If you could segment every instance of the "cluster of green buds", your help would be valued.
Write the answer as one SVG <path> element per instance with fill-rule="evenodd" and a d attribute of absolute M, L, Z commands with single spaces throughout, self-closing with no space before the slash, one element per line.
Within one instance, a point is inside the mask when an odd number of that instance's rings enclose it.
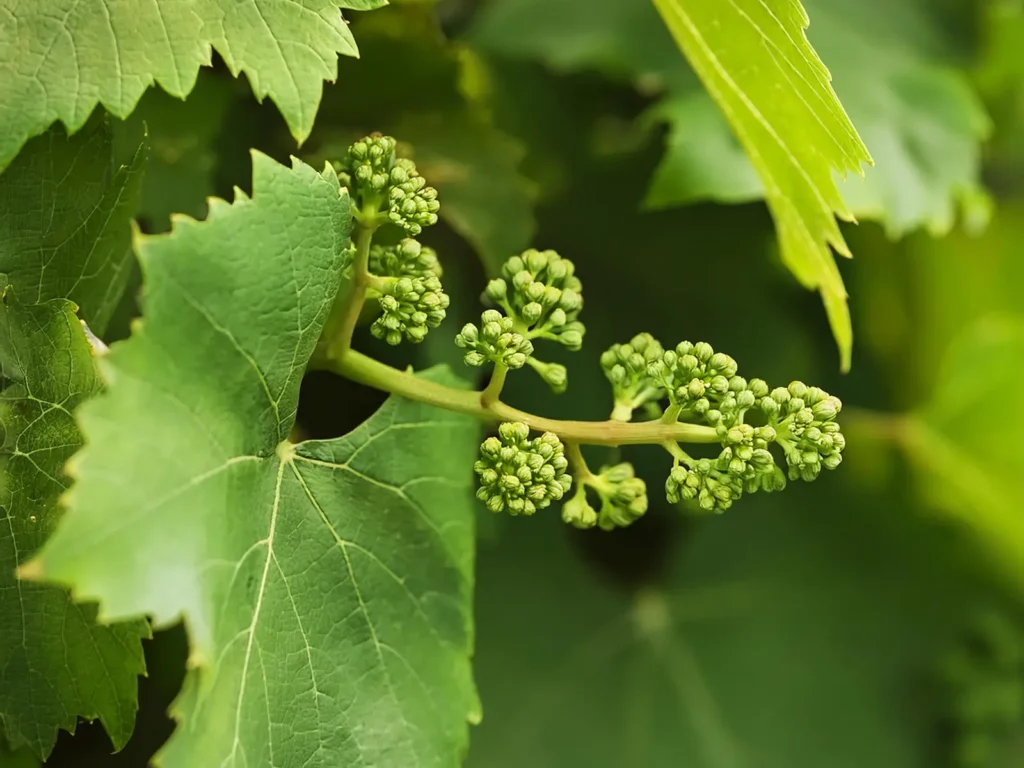
<path fill-rule="evenodd" d="M 336 164 L 340 182 L 348 188 L 353 199 L 353 214 L 356 232 L 361 234 L 362 254 L 355 243 L 350 244 L 343 255 L 344 272 L 351 278 L 361 254 L 367 299 L 376 299 L 381 313 L 370 325 L 371 334 L 393 346 L 405 341 L 419 343 L 445 319 L 450 300 L 441 283 L 442 270 L 436 253 L 409 236 L 393 246 L 371 245 L 372 235 L 380 226 L 389 222 L 414 235 L 419 234 L 423 227 L 436 223 L 439 206 L 435 190 L 426 186 L 411 160 L 397 157 L 395 139 L 372 134 L 349 147 L 343 160 Z"/>
<path fill-rule="evenodd" d="M 631 413 L 638 403 L 665 397 L 668 402 L 661 421 L 698 424 L 712 429 L 722 449 L 716 458 L 693 458 L 676 445 L 669 446 L 675 462 L 666 483 L 666 498 L 671 502 L 692 501 L 705 511 L 723 512 L 745 493 L 781 491 L 789 480 L 813 481 L 823 469 L 835 469 L 841 462 L 845 441 L 836 418 L 841 409 L 841 401 L 819 389 L 795 381 L 786 388 L 770 389 L 764 380 L 739 377 L 736 360 L 704 343 L 682 342 L 667 351 L 651 338 L 637 337 L 628 344 L 611 347 L 602 357 L 602 365 L 612 385 L 615 404 L 613 415 Z M 769 446 L 778 443 L 787 461 L 787 473 L 777 465 Z"/>
<path fill-rule="evenodd" d="M 1012 740 L 1014 730 L 1024 723 L 1024 628 L 1007 613 L 995 609 L 978 614 L 969 628 L 967 635 L 941 660 L 940 675 L 943 697 L 947 705 L 943 714 L 945 730 L 951 737 L 951 768 L 986 768 L 998 763 L 997 757 Z"/>
<path fill-rule="evenodd" d="M 489 361 L 513 369 L 522 368 L 533 353 L 533 343 L 523 334 L 516 330 L 514 321 L 497 310 L 487 310 L 482 313 L 480 328 L 471 323 L 466 324 L 455 339 L 457 346 L 467 350 L 463 358 L 467 365 L 478 367 Z"/>
<path fill-rule="evenodd" d="M 577 490 L 572 499 L 563 505 L 562 518 L 564 522 L 580 529 L 598 527 L 606 531 L 628 526 L 644 515 L 648 507 L 647 489 L 644 480 L 635 476 L 634 467 L 629 463 L 620 463 L 610 467 L 602 467 L 600 474 L 586 474 L 580 477 Z M 601 502 L 600 509 L 595 511 L 587 497 L 587 488 L 595 491 Z"/>
<path fill-rule="evenodd" d="M 627 343 L 613 345 L 601 355 L 600 364 L 613 390 L 614 407 L 611 416 L 613 420 L 630 421 L 635 410 L 649 403 L 664 399 L 665 389 L 648 374 L 648 365 L 660 359 L 664 351 L 661 344 L 648 333 L 642 333 L 635 336 Z"/>
<path fill-rule="evenodd" d="M 585 330 L 578 317 L 583 305 L 581 281 L 576 277 L 574 264 L 551 250 L 541 251 L 532 249 L 508 259 L 502 267 L 502 277 L 491 280 L 486 287 L 485 296 L 498 309 L 488 309 L 481 315 L 481 325 L 467 324 L 456 338 L 456 344 L 467 350 L 463 359 L 469 366 L 480 366 L 489 361 L 510 368 L 519 368 L 528 363 L 556 393 L 564 392 L 567 385 L 567 371 L 562 364 L 540 361 L 534 357 L 534 339 L 544 339 L 559 343 L 571 350 L 580 350 Z"/>
<path fill-rule="evenodd" d="M 404 339 L 414 343 L 422 341 L 430 328 L 435 328 L 444 320 L 450 301 L 440 282 L 441 268 L 435 252 L 410 237 L 393 246 L 373 246 L 368 259 L 371 278 L 367 296 L 379 300 L 381 314 L 372 324 L 370 330 L 374 336 L 396 346 Z"/>
<path fill-rule="evenodd" d="M 338 164 L 339 178 L 342 184 L 350 190 L 359 217 L 382 216 L 411 235 L 419 235 L 423 227 L 436 224 L 439 207 L 436 189 L 427 186 L 412 160 L 397 157 L 395 138 L 375 134 L 361 139 L 349 147 L 345 156 Z"/>
<path fill-rule="evenodd" d="M 421 278 L 442 277 L 442 268 L 434 249 L 422 245 L 416 240 L 410 237 L 393 246 L 375 245 L 371 247 L 369 258 L 369 269 L 373 274 L 400 277 Z"/>
<path fill-rule="evenodd" d="M 564 446 L 556 434 L 546 432 L 531 440 L 529 426 L 516 422 L 506 422 L 499 426 L 497 437 L 488 437 L 481 446 L 481 457 L 473 467 L 480 479 L 477 497 L 484 502 L 488 509 L 495 513 L 506 511 L 513 515 L 531 515 L 563 497 L 571 489 L 572 477 L 567 472 L 568 462 L 564 454 Z"/>

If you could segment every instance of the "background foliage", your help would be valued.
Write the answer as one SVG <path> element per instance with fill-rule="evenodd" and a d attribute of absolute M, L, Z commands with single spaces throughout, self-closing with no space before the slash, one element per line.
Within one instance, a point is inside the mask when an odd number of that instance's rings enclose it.
<path fill-rule="evenodd" d="M 334 577 L 304 581 L 302 607 L 287 608 L 292 575 L 306 573 L 309 554 L 284 562 L 264 637 L 285 637 L 270 691 L 294 680 L 292 659 L 311 652 L 300 617 L 310 614 L 329 695 L 316 694 L 297 717 L 294 761 L 345 752 L 321 736 L 360 739 L 383 681 L 357 682 L 369 624 L 426 678 L 401 677 L 371 765 L 449 765 L 466 749 L 466 716 L 477 719 L 466 665 L 470 648 L 483 721 L 468 731 L 468 766 L 656 766 L 684 763 L 698 768 L 1011 768 L 1024 762 L 1024 8 L 1015 0 L 806 0 L 810 39 L 875 166 L 842 181 L 868 155 L 845 129 L 824 80 L 803 85 L 778 80 L 803 71 L 783 54 L 777 72 L 744 79 L 744 62 L 723 60 L 725 95 L 703 87 L 707 66 L 685 21 L 720 6 L 694 0 L 307 1 L 304 12 L 276 11 L 263 36 L 250 37 L 252 5 L 218 0 L 150 4 L 162 21 L 113 16 L 96 26 L 94 3 L 16 2 L 0 23 L 0 271 L 10 285 L 0 308 L 4 469 L 0 505 L 0 765 L 140 766 L 163 747 L 163 765 L 220 763 L 234 721 L 223 720 L 216 670 L 237 676 L 242 661 L 230 653 L 238 617 L 219 574 L 196 572 L 196 543 L 230 554 L 260 547 L 260 528 L 225 530 L 218 522 L 239 508 L 269 520 L 275 497 L 301 517 L 304 500 L 264 488 L 289 461 L 240 484 L 267 499 L 240 499 L 238 487 L 174 511 L 181 547 L 162 552 L 166 531 L 137 522 L 120 571 L 121 605 L 101 605 L 108 619 L 144 611 L 157 620 L 97 626 L 95 604 L 73 602 L 64 588 L 14 579 L 64 514 L 59 499 L 71 480 L 61 472 L 82 439 L 77 424 L 105 438 L 74 470 L 98 472 L 71 500 L 114 527 L 131 517 L 132 501 L 205 471 L 204 437 L 139 430 L 152 416 L 122 391 L 91 403 L 80 420 L 71 417 L 100 384 L 75 314 L 115 349 L 102 373 L 165 393 L 171 425 L 173 401 L 246 427 L 238 450 L 268 441 L 266 415 L 231 410 L 247 381 L 203 375 L 213 358 L 232 371 L 234 353 L 178 320 L 201 287 L 246 280 L 276 285 L 266 305 L 205 296 L 202 307 L 224 302 L 219 322 L 238 336 L 276 312 L 298 315 L 283 258 L 296 242 L 327 253 L 333 225 L 298 229 L 300 177 L 327 195 L 315 171 L 357 136 L 376 129 L 397 136 L 440 192 L 442 224 L 424 237 L 438 250 L 453 300 L 449 320 L 412 351 L 382 350 L 364 329 L 356 342 L 375 356 L 420 368 L 446 362 L 469 380 L 451 340 L 501 259 L 527 246 L 554 248 L 575 261 L 588 289 L 584 351 L 556 360 L 570 367 L 570 394 L 556 397 L 531 377 L 512 377 L 507 400 L 539 413 L 602 419 L 610 407 L 599 351 L 644 329 L 666 339 L 705 339 L 771 380 L 818 382 L 847 404 L 848 464 L 810 485 L 705 519 L 652 498 L 652 510 L 632 527 L 612 534 L 574 531 L 544 517 L 494 519 L 465 499 L 475 432 L 457 419 L 434 436 L 448 446 L 443 464 L 427 448 L 402 441 L 400 463 L 380 424 L 431 419 L 324 373 L 281 383 L 287 412 L 271 429 L 322 442 L 313 459 L 339 464 L 371 433 L 385 435 L 364 477 L 322 488 L 355 527 L 382 487 L 437 476 L 422 502 L 446 536 L 424 539 L 422 521 L 378 538 L 417 544 L 323 564 Z M 851 373 L 841 374 L 825 314 L 807 285 L 847 286 L 853 339 Z M 411 575 L 407 588 L 422 600 L 436 589 L 459 599 L 427 606 L 415 643 L 383 596 L 399 590 L 370 560 Z M 351 594 L 317 595 L 316 583 L 377 585 L 380 605 L 350 634 Z M 267 274 L 243 268 L 213 279 L 229 254 L 266 253 Z M 664 476 L 661 449 L 631 452 L 639 471 L 654 487 Z M 79 525 L 78 575 L 105 554 L 88 548 L 89 525 Z M 761 117 L 729 111 L 728 81 L 751 98 Z M 785 20 L 780 29 L 799 34 L 796 2 L 767 2 Z M 789 151 L 751 161 L 773 130 Z M 350 728 L 339 713 L 347 695 L 359 714 Z M 209 220 L 179 225 L 169 240 L 172 213 Z M 834 268 L 828 244 L 855 254 Z M 163 28 L 165 48 L 136 31 Z"/>

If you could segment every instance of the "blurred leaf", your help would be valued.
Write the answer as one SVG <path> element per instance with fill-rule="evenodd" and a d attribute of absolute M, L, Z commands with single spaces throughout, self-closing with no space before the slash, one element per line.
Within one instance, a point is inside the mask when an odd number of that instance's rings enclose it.
<path fill-rule="evenodd" d="M 119 163 L 110 121 L 102 118 L 69 139 L 59 126 L 30 142 L 0 178 L 0 267 L 27 303 L 40 303 L 53 298 L 68 298 L 79 306 L 79 315 L 101 336 L 119 301 L 130 271 L 131 253 L 129 223 L 137 207 L 146 157 L 146 145 L 132 144 L 133 156 L 128 164 Z"/>
<path fill-rule="evenodd" d="M 3 768 L 39 768 L 40 762 L 30 750 L 26 749 L 21 749 L 12 751 L 8 750 L 4 744 L 3 733 L 0 731 L 0 765 Z"/>
<path fill-rule="evenodd" d="M 837 500 L 833 489 L 811 489 L 794 500 L 792 489 L 783 496 L 755 498 L 741 510 L 710 520 L 689 536 L 647 517 L 626 535 L 597 536 L 567 531 L 557 519 L 506 522 L 499 545 L 481 551 L 478 582 L 478 679 L 487 714 L 473 741 L 469 766 L 591 766 L 597 768 L 685 765 L 691 768 L 919 768 L 932 749 L 928 699 L 914 696 L 932 660 L 957 629 L 976 594 L 949 558 L 953 541 L 923 523 L 910 523 L 872 499 Z"/>
<path fill-rule="evenodd" d="M 218 160 L 214 142 L 221 130 L 224 118 L 236 97 L 238 82 L 204 73 L 184 103 L 161 90 L 151 90 L 144 95 L 131 118 L 132 123 L 145 123 L 150 154 L 142 189 L 142 198 L 139 211 L 153 231 L 166 231 L 170 225 L 170 215 L 178 213 L 200 219 L 206 215 L 206 199 L 215 193 L 214 174 Z"/>
<path fill-rule="evenodd" d="M 517 170 L 524 152 L 518 143 L 467 112 L 460 114 L 422 114 L 408 116 L 395 127 L 394 134 L 413 147 L 413 155 L 422 174 L 438 191 L 442 204 L 440 215 L 476 249 L 490 274 L 497 274 L 504 259 L 523 250 L 531 241 L 535 228 L 532 203 L 533 187 Z"/>
<path fill-rule="evenodd" d="M 79 405 L 100 390 L 92 355 L 71 301 L 56 298 L 34 306 L 20 303 L 15 290 L 0 278 L 0 378 L 8 384 L 0 393 L 0 513 L 5 524 L 0 527 L 0 685 L 0 723 L 11 745 L 29 747 L 39 758 L 46 758 L 54 747 L 59 727 L 73 733 L 79 717 L 100 718 L 115 748 L 122 748 L 133 731 L 137 707 L 137 676 L 145 673 L 141 640 L 150 635 L 146 620 L 110 625 L 96 624 L 96 605 L 80 605 L 61 587 L 17 580 L 16 569 L 30 559 L 51 534 L 63 514 L 57 502 L 69 484 L 63 466 L 82 444 L 73 414 Z"/>
<path fill-rule="evenodd" d="M 988 136 L 990 123 L 966 77 L 909 45 L 906 39 L 893 40 L 878 32 L 889 22 L 881 14 L 851 23 L 840 0 L 808 0 L 807 5 L 812 21 L 808 34 L 834 77 L 835 89 L 874 158 L 875 166 L 862 178 L 849 178 L 839 188 L 851 212 L 859 217 L 882 221 L 891 237 L 900 237 L 921 226 L 938 235 L 951 229 L 959 207 L 972 225 L 984 224 L 987 212 L 979 182 L 981 142 Z M 695 94 L 667 100 L 654 108 L 652 118 L 668 122 L 670 131 L 666 155 L 653 184 L 649 204 L 663 206 L 708 199 L 727 202 L 763 197 L 763 186 L 752 187 L 746 182 L 751 172 L 748 158 L 734 149 L 725 119 L 713 113 L 708 99 Z M 925 28 L 930 23 L 925 10 L 918 9 L 918 23 Z"/>
<path fill-rule="evenodd" d="M 475 20 L 469 36 L 474 44 L 492 53 L 541 59 L 563 70 L 597 69 L 607 74 L 641 83 L 648 90 L 658 90 L 666 84 L 695 84 L 694 76 L 680 59 L 672 40 L 651 4 L 641 0 L 492 0 L 485 4 Z"/>
<path fill-rule="evenodd" d="M 903 395 L 907 416 L 865 415 L 866 437 L 891 441 L 906 451 L 917 473 L 917 487 L 930 507 L 941 510 L 966 527 L 986 546 L 992 564 L 1024 590 L 1024 436 L 1024 401 L 1012 394 L 1024 390 L 1024 263 L 1019 257 L 1023 208 L 1019 203 L 998 208 L 990 228 L 981 239 L 955 233 L 942 241 L 916 236 L 899 249 L 876 251 L 862 263 L 863 294 L 877 283 L 895 280 L 901 291 L 889 299 L 905 313 L 902 344 L 874 344 Z M 863 313 L 870 316 L 880 308 L 865 294 Z M 884 325 L 865 340 L 885 339 L 888 333 Z"/>
<path fill-rule="evenodd" d="M 717 106 L 704 91 L 694 91 L 668 96 L 647 112 L 647 122 L 666 122 L 669 127 L 665 153 L 653 177 L 645 201 L 648 207 L 661 208 L 709 200 L 724 203 L 738 203 L 761 199 L 764 194 L 764 186 L 739 143 L 729 128 Z"/>
<path fill-rule="evenodd" d="M 488 270 L 495 271 L 503 259 L 528 247 L 536 227 L 533 212 L 534 188 L 519 169 L 525 151 L 516 140 L 497 129 L 486 116 L 486 105 L 467 94 L 463 81 L 467 61 L 456 46 L 445 41 L 430 18 L 425 18 L 421 7 L 389 9 L 362 19 L 358 28 L 362 50 L 361 60 L 351 63 L 352 73 L 326 94 L 323 112 L 331 121 L 314 134 L 311 144 L 316 161 L 336 160 L 354 138 L 374 130 L 395 136 L 430 184 L 439 190 L 440 216 L 474 247 Z"/>

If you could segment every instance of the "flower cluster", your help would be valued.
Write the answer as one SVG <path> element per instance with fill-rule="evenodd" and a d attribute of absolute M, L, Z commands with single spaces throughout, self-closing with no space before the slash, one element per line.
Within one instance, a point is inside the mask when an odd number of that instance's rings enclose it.
<path fill-rule="evenodd" d="M 543 338 L 557 342 L 574 351 L 581 349 L 585 327 L 577 319 L 583 305 L 581 281 L 575 276 L 575 265 L 552 250 L 540 251 L 531 249 L 506 261 L 502 269 L 503 277 L 490 280 L 485 293 L 490 300 L 502 308 L 509 317 L 518 319 L 531 334 L 531 338 Z"/>
<path fill-rule="evenodd" d="M 571 489 L 572 477 L 567 472 L 568 463 L 561 440 L 554 433 L 547 432 L 533 439 L 529 438 L 530 430 L 525 423 L 507 422 L 499 425 L 498 436 L 486 439 L 481 446 L 481 457 L 473 467 L 481 481 L 477 495 L 493 513 L 506 511 L 513 515 L 531 515 L 563 497 Z"/>
<path fill-rule="evenodd" d="M 470 323 L 465 325 L 455 339 L 457 346 L 467 350 L 464 356 L 465 364 L 478 368 L 488 361 L 515 369 L 523 367 L 533 352 L 533 343 L 516 329 L 512 319 L 504 316 L 497 310 L 487 310 L 482 313 L 480 327 Z"/>
<path fill-rule="evenodd" d="M 637 404 L 664 398 L 669 402 L 663 419 L 712 427 L 721 449 L 716 458 L 694 459 L 680 449 L 672 451 L 676 462 L 665 484 L 668 501 L 692 500 L 703 510 L 722 512 L 745 493 L 782 490 L 789 480 L 813 481 L 823 469 L 835 469 L 841 462 L 845 441 L 836 418 L 841 410 L 841 401 L 821 390 L 795 381 L 786 388 L 771 389 L 764 380 L 740 377 L 736 360 L 704 343 L 682 342 L 667 351 L 650 336 L 640 335 L 627 344 L 613 346 L 602 355 L 602 365 L 614 391 L 616 414 L 628 420 Z M 787 461 L 787 473 L 778 467 L 769 447 L 778 443 Z"/>
<path fill-rule="evenodd" d="M 444 320 L 450 301 L 448 295 L 444 293 L 439 279 L 434 276 L 424 277 L 402 277 L 382 281 L 379 299 L 382 314 L 371 324 L 370 333 L 392 345 L 397 345 L 404 339 L 417 344 L 422 341 L 430 328 L 435 328 Z"/>
<path fill-rule="evenodd" d="M 648 374 L 648 364 L 660 359 L 664 352 L 661 344 L 648 333 L 642 333 L 635 336 L 627 343 L 613 345 L 601 355 L 600 363 L 605 375 L 612 387 L 614 402 L 613 419 L 629 422 L 634 411 L 646 403 L 665 398 L 665 389 Z"/>
<path fill-rule="evenodd" d="M 441 265 L 434 249 L 422 245 L 414 238 L 406 238 L 396 245 L 390 246 L 373 245 L 369 255 L 369 269 L 373 274 L 398 277 L 441 278 L 443 274 Z"/>
<path fill-rule="evenodd" d="M 582 477 L 576 493 L 563 507 L 562 518 L 566 523 L 582 529 L 597 527 L 607 531 L 628 526 L 644 515 L 648 507 L 646 483 L 635 475 L 633 467 L 630 463 L 622 463 L 609 467 L 603 467 L 599 474 Z M 586 488 L 594 489 L 601 501 L 600 511 L 596 510 L 591 506 L 587 497 Z"/>
<path fill-rule="evenodd" d="M 373 134 L 356 142 L 349 147 L 345 157 L 339 163 L 339 179 L 350 191 L 361 215 L 383 213 L 390 222 L 402 228 L 411 235 L 418 235 L 423 227 L 436 224 L 439 207 L 436 189 L 427 186 L 412 160 L 397 157 L 395 138 Z"/>

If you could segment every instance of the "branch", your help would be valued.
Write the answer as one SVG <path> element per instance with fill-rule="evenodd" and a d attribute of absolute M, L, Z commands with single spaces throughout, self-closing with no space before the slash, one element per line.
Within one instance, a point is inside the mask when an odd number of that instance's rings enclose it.
<path fill-rule="evenodd" d="M 681 423 L 667 424 L 660 422 L 625 423 L 617 421 L 575 421 L 544 418 L 514 408 L 500 401 L 484 403 L 481 392 L 457 389 L 426 380 L 384 364 L 349 348 L 342 356 L 314 360 L 311 367 L 329 370 L 353 381 L 390 393 L 452 411 L 469 415 L 486 422 L 523 422 L 533 430 L 553 432 L 565 441 L 594 445 L 661 444 L 668 441 L 711 444 L 721 442 L 715 430 L 708 426 Z"/>

